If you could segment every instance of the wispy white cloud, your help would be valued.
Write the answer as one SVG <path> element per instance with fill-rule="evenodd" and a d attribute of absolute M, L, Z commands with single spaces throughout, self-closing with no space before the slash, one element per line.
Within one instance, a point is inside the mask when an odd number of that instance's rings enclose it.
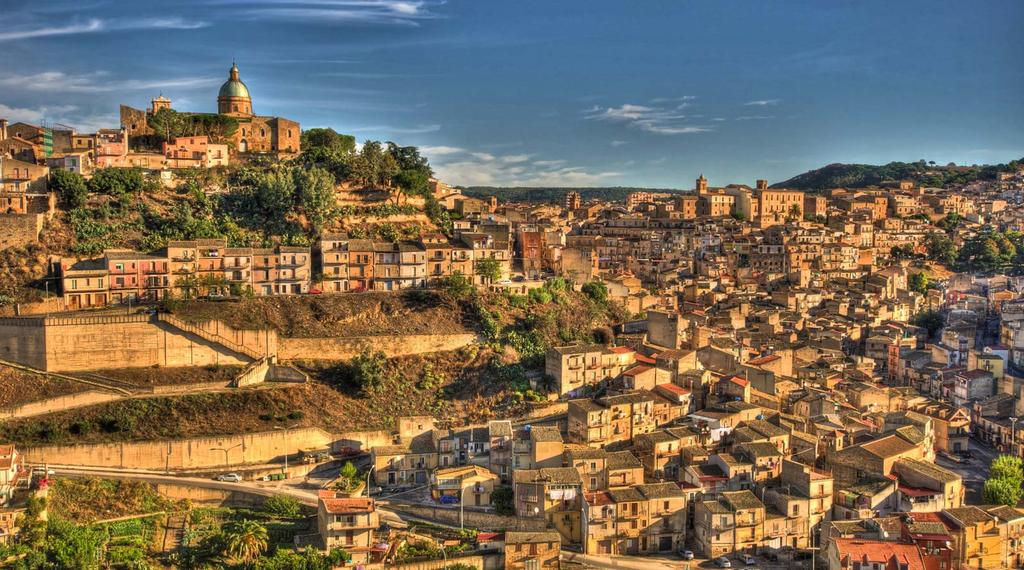
<path fill-rule="evenodd" d="M 428 157 L 439 156 L 445 156 L 465 152 L 463 148 L 457 147 L 441 145 L 433 146 L 420 146 L 420 150 L 422 154 Z"/>
<path fill-rule="evenodd" d="M 743 116 L 738 116 L 733 120 L 739 121 L 760 120 L 764 120 L 776 118 L 772 115 L 745 115 Z"/>
<path fill-rule="evenodd" d="M 424 124 L 411 127 L 402 127 L 383 125 L 349 128 L 348 130 L 355 132 L 368 132 L 384 134 L 419 134 L 437 132 L 443 127 L 439 124 Z"/>
<path fill-rule="evenodd" d="M 763 99 L 761 100 L 757 100 L 751 101 L 744 103 L 744 106 L 773 106 L 778 104 L 782 100 L 778 99 Z"/>
<path fill-rule="evenodd" d="M 613 140 L 608 144 L 613 147 L 617 147 L 622 146 L 628 144 L 628 142 L 627 141 L 619 140 Z"/>
<path fill-rule="evenodd" d="M 251 19 L 288 20 L 329 25 L 393 25 L 418 26 L 420 20 L 440 17 L 430 9 L 443 3 L 439 0 L 256 0 L 220 0 L 215 4 L 243 6 L 238 14 Z"/>
<path fill-rule="evenodd" d="M 31 108 L 11 107 L 0 103 L 0 117 L 5 118 L 13 122 L 25 122 L 31 124 L 38 124 L 42 122 L 57 123 L 73 127 L 79 132 L 93 132 L 102 128 L 111 128 L 117 125 L 117 117 L 113 114 L 92 114 L 82 113 L 78 107 L 73 105 L 45 105 Z"/>
<path fill-rule="evenodd" d="M 121 80 L 114 78 L 107 70 L 81 74 L 70 74 L 59 71 L 46 71 L 37 73 L 0 76 L 0 86 L 28 91 L 44 91 L 86 93 L 125 91 L 147 91 L 175 88 L 180 89 L 206 88 L 217 84 L 223 79 L 212 77 L 182 77 L 154 80 Z"/>
<path fill-rule="evenodd" d="M 45 119 L 59 115 L 64 115 L 77 109 L 77 107 L 71 105 L 51 106 L 42 106 L 34 108 L 27 108 L 11 107 L 0 103 L 0 117 L 5 118 L 12 122 L 38 123 Z"/>
<path fill-rule="evenodd" d="M 578 166 L 569 166 L 565 160 L 557 159 L 532 160 L 529 154 L 496 155 L 488 152 L 462 151 L 436 154 L 432 164 L 441 179 L 454 184 L 469 186 L 581 186 L 602 184 L 622 173 L 612 171 L 590 171 Z"/>
<path fill-rule="evenodd" d="M 645 132 L 662 135 L 673 135 L 699 133 L 713 130 L 709 127 L 691 124 L 693 117 L 681 112 L 690 105 L 686 100 L 672 99 L 676 103 L 672 105 L 643 105 L 628 103 L 615 107 L 606 107 L 594 106 L 583 112 L 586 119 L 615 123 L 620 123 Z"/>
<path fill-rule="evenodd" d="M 203 21 L 186 20 L 179 17 L 163 17 L 159 18 L 109 19 L 109 20 L 94 18 L 81 22 L 32 28 L 9 29 L 0 33 L 0 42 L 25 40 L 34 38 L 118 31 L 154 29 L 167 29 L 182 30 L 202 28 L 210 24 Z"/>

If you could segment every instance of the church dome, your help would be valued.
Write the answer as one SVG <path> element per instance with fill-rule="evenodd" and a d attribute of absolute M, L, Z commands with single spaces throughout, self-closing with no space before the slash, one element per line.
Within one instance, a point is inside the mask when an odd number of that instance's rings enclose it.
<path fill-rule="evenodd" d="M 218 97 L 232 97 L 251 98 L 247 87 L 239 78 L 239 70 L 234 63 L 229 73 L 229 80 L 222 85 L 219 91 Z"/>

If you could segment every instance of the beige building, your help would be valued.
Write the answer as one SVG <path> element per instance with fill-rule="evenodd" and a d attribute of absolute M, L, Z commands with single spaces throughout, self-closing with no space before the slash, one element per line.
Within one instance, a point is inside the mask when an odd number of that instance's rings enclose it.
<path fill-rule="evenodd" d="M 437 469 L 431 476 L 431 496 L 436 501 L 440 501 L 444 496 L 455 497 L 458 502 L 474 506 L 487 506 L 491 504 L 491 496 L 499 479 L 498 475 L 482 467 L 473 465 Z"/>
<path fill-rule="evenodd" d="M 318 499 L 317 520 L 319 533 L 325 549 L 342 548 L 351 554 L 353 564 L 364 564 L 373 561 L 375 549 L 373 533 L 380 525 L 379 515 L 375 507 L 375 502 L 372 498 L 360 497 L 344 497 L 332 490 L 320 490 Z"/>
<path fill-rule="evenodd" d="M 545 372 L 555 380 L 555 386 L 560 396 L 571 395 L 582 391 L 581 389 L 588 386 L 592 387 L 606 380 L 616 377 L 635 361 L 635 352 L 625 347 L 611 347 L 595 344 L 576 344 L 549 348 L 545 360 Z"/>
<path fill-rule="evenodd" d="M 582 480 L 578 471 L 570 467 L 557 467 L 532 470 L 522 469 L 514 471 L 513 476 L 514 500 L 516 516 L 530 518 L 543 518 L 560 534 L 564 542 L 580 544 L 582 540 L 581 527 L 581 513 L 583 502 Z"/>
<path fill-rule="evenodd" d="M 695 538 L 698 550 L 708 557 L 716 557 L 738 552 L 755 553 L 763 546 L 766 509 L 759 499 L 749 490 L 722 492 L 718 500 L 707 500 L 697 503 L 694 512 Z"/>

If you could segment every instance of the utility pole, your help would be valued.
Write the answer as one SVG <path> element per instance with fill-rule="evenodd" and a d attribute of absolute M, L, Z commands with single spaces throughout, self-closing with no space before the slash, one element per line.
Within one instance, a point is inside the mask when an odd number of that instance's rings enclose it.
<path fill-rule="evenodd" d="M 1016 450 L 1016 446 L 1015 427 L 1017 422 L 1019 418 L 1015 416 L 1009 418 L 1011 422 L 1011 434 L 1010 451 L 1013 456 L 1018 457 L 1018 454 Z"/>
<path fill-rule="evenodd" d="M 286 441 L 285 445 L 286 445 L 284 460 L 284 472 L 286 479 L 288 475 L 288 457 L 290 453 L 290 431 L 298 426 L 300 424 L 294 424 L 290 426 L 274 426 L 274 430 L 283 430 L 285 433 Z"/>

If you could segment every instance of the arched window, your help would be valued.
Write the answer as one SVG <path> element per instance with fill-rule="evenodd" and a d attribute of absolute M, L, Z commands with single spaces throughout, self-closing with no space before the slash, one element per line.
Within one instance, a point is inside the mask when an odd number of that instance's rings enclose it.
<path fill-rule="evenodd" d="M 260 131 L 261 138 L 266 136 L 266 133 L 265 128 L 261 128 Z"/>
<path fill-rule="evenodd" d="M 241 131 L 241 133 L 243 137 L 246 136 L 246 130 L 243 128 Z"/>
<path fill-rule="evenodd" d="M 292 131 L 293 130 L 289 129 L 287 131 L 287 137 L 290 138 L 292 137 Z"/>
<path fill-rule="evenodd" d="M 237 112 L 238 110 L 238 105 L 236 104 L 232 104 L 232 110 L 233 112 Z"/>

